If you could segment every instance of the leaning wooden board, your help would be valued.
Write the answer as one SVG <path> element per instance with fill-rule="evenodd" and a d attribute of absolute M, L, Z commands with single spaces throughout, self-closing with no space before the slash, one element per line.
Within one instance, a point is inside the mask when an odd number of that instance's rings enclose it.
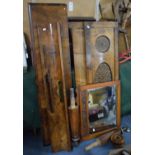
<path fill-rule="evenodd" d="M 71 150 L 70 134 L 68 116 L 68 112 L 67 108 L 70 103 L 69 98 L 69 90 L 71 86 L 71 79 L 70 56 L 68 36 L 67 14 L 67 10 L 66 5 L 48 4 L 34 3 L 30 3 L 29 8 L 30 26 L 31 32 L 32 54 L 33 62 L 35 69 L 36 77 L 36 81 L 38 88 L 38 95 L 40 110 L 42 126 L 42 131 L 44 142 L 44 144 L 51 144 L 52 151 L 54 152 L 62 150 Z"/>
<path fill-rule="evenodd" d="M 73 46 L 74 63 L 75 71 L 76 86 L 80 86 L 88 84 L 97 83 L 107 82 L 109 81 L 118 80 L 119 79 L 118 68 L 118 24 L 115 22 L 71 22 L 69 26 L 71 30 Z"/>

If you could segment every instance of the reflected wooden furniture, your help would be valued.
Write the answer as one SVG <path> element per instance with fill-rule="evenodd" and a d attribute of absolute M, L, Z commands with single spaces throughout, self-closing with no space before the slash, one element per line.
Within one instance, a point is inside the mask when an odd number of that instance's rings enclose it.
<path fill-rule="evenodd" d="M 71 148 L 70 135 L 68 113 L 68 108 L 67 108 L 70 104 L 69 93 L 71 85 L 71 79 L 70 56 L 68 34 L 67 11 L 66 5 L 49 4 L 33 3 L 29 3 L 29 13 L 30 21 L 32 54 L 33 62 L 35 69 L 37 88 L 38 86 L 38 97 L 41 117 L 42 131 L 43 139 L 45 144 L 50 144 L 53 152 L 64 150 L 70 150 Z"/>

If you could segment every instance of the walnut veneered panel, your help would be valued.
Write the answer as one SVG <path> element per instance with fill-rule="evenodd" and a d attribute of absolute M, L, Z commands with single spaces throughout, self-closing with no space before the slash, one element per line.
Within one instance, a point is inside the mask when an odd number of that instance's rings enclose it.
<path fill-rule="evenodd" d="M 74 58 L 75 74 L 76 84 L 77 86 L 95 83 L 107 82 L 110 81 L 117 80 L 119 79 L 118 68 L 118 34 L 117 36 L 118 30 L 118 26 L 116 22 L 71 22 L 70 24 L 70 28 L 72 33 L 73 47 Z"/>
<path fill-rule="evenodd" d="M 70 150 L 71 148 L 70 134 L 69 125 L 68 112 L 68 108 L 67 108 L 70 103 L 69 96 L 69 90 L 71 86 L 71 75 L 70 56 L 68 35 L 67 12 L 66 5 L 46 4 L 36 3 L 30 3 L 29 6 L 30 26 L 31 30 L 31 40 L 32 50 L 33 62 L 35 69 L 36 77 L 36 81 L 38 88 L 38 97 L 41 117 L 42 127 L 42 132 L 43 136 L 44 144 L 50 144 L 53 152 L 64 150 Z"/>

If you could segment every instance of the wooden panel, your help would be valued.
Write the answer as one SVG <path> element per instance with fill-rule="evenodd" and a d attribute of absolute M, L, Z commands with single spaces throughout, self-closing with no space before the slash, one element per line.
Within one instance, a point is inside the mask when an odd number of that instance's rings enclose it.
<path fill-rule="evenodd" d="M 73 47 L 74 59 L 76 86 L 101 82 L 105 82 L 119 79 L 118 69 L 118 32 L 117 23 L 113 22 L 74 22 L 70 23 L 70 28 L 72 33 Z M 99 37 L 104 37 L 103 39 L 107 38 L 109 41 L 108 49 L 104 52 L 99 52 L 96 46 Z M 97 70 L 100 70 L 101 67 L 101 69 L 100 73 L 104 75 L 101 76 L 102 77 L 96 78 L 96 76 L 100 76 Z M 100 47 L 105 46 L 104 43 L 100 41 Z M 104 65 L 106 70 L 104 72 Z M 101 80 L 96 80 L 96 79 L 100 79 Z M 109 74 L 109 76 L 106 75 Z M 105 75 L 105 80 L 104 78 Z"/>
<path fill-rule="evenodd" d="M 86 39 L 82 36 L 84 36 L 83 25 L 83 23 L 79 23 L 75 24 L 76 23 L 70 23 L 70 27 L 75 26 L 73 27 L 76 27 L 71 29 L 72 33 L 73 45 L 74 63 L 75 69 L 75 74 L 76 84 L 77 86 L 82 84 L 83 85 L 87 84 L 86 83 L 86 69 L 85 65 L 86 61 L 86 57 L 84 57 L 85 53 L 86 53 L 85 50 L 85 45 L 84 47 L 85 40 L 83 39 Z"/>
<path fill-rule="evenodd" d="M 77 92 L 81 95 L 79 95 L 80 101 L 79 99 L 80 103 L 79 101 L 80 107 L 80 123 L 81 137 L 84 137 L 88 135 L 89 133 L 88 127 L 89 129 L 88 122 L 88 116 L 87 101 L 86 103 L 87 99 L 87 93 L 86 91 Z"/>
<path fill-rule="evenodd" d="M 67 19 L 66 6 L 64 5 L 39 4 L 30 4 L 29 7 L 31 32 L 31 36 L 33 60 L 35 68 L 36 76 L 36 80 L 38 88 L 38 96 L 40 107 L 41 114 L 43 139 L 45 144 L 51 143 L 51 147 L 53 152 L 64 150 L 71 150 L 70 136 L 68 114 L 68 108 L 67 108 L 70 103 L 69 98 L 69 90 L 71 86 L 71 80 L 70 57 L 68 35 Z M 42 109 L 45 109 L 43 114 Z"/>

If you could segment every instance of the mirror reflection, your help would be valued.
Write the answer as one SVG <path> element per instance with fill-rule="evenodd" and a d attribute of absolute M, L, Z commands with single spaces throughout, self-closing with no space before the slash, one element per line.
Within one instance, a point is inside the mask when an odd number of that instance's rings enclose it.
<path fill-rule="evenodd" d="M 108 127 L 115 126 L 116 124 L 116 101 L 117 103 L 116 94 L 116 87 L 114 84 L 113 86 L 108 86 L 103 88 L 91 89 L 90 89 L 86 92 L 88 92 L 88 107 L 89 119 L 90 131 L 91 129 L 93 133 L 94 132 L 98 129 L 102 127 Z"/>

